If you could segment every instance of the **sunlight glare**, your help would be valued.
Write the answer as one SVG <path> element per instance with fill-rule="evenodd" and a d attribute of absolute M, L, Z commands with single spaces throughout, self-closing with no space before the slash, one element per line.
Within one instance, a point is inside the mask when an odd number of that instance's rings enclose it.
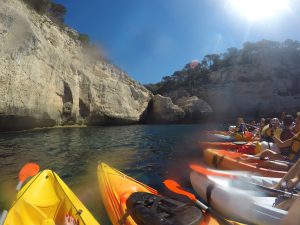
<path fill-rule="evenodd" d="M 258 21 L 269 18 L 273 17 L 285 11 L 289 10 L 289 7 L 288 0 L 229 0 L 229 5 L 232 10 L 235 11 L 250 21 Z"/>

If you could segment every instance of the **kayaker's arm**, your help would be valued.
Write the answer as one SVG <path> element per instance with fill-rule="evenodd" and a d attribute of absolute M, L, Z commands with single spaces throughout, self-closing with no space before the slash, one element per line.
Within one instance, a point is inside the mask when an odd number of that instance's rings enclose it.
<path fill-rule="evenodd" d="M 272 138 L 278 147 L 281 148 L 290 147 L 292 144 L 295 138 L 298 138 L 295 136 L 285 141 L 281 141 L 280 139 L 273 135 Z"/>
<path fill-rule="evenodd" d="M 284 217 L 281 223 L 281 225 L 287 225 L 300 224 L 300 216 L 299 212 L 300 202 L 300 198 L 298 197 L 297 199 L 292 205 L 288 212 L 287 216 Z"/>

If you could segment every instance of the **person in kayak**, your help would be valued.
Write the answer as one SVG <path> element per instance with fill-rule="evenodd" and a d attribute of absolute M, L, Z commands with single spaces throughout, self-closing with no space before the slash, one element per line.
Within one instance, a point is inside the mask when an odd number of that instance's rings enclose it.
<path fill-rule="evenodd" d="M 247 128 L 249 132 L 254 133 L 254 132 L 257 133 L 258 132 L 257 129 L 258 131 L 258 126 L 256 125 L 256 121 L 252 121 L 248 124 L 246 124 Z"/>
<path fill-rule="evenodd" d="M 248 132 L 248 130 L 243 118 L 242 117 L 238 117 L 237 120 L 236 132 L 242 134 L 244 134 L 247 130 Z"/>
<path fill-rule="evenodd" d="M 287 140 L 293 137 L 295 134 L 296 133 L 292 132 L 292 129 L 294 125 L 294 119 L 292 115 L 287 115 L 283 118 L 282 127 L 282 131 L 280 135 L 280 140 L 283 141 Z"/>
<path fill-rule="evenodd" d="M 280 124 L 283 125 L 284 118 L 286 117 L 285 111 L 284 113 L 283 111 L 280 115 L 279 120 L 280 120 Z"/>
<path fill-rule="evenodd" d="M 299 128 L 298 130 L 296 125 L 294 122 L 293 125 L 292 131 L 293 133 L 297 133 L 300 132 Z M 300 119 L 300 112 L 298 112 L 296 116 L 296 119 Z"/>
<path fill-rule="evenodd" d="M 281 149 L 287 149 L 278 153 L 268 149 L 258 154 L 262 159 L 266 158 L 270 160 L 279 160 L 283 162 L 266 161 L 262 162 L 257 166 L 278 170 L 288 170 L 289 168 L 289 164 L 291 163 L 295 163 L 300 157 L 300 132 L 294 135 L 290 138 L 284 141 L 280 140 L 280 138 L 276 137 L 274 134 L 274 129 L 272 129 L 271 136 L 277 146 Z M 300 117 L 297 117 L 296 121 L 296 125 L 295 125 L 297 130 L 300 130 Z M 288 161 L 285 164 L 284 161 Z"/>
<path fill-rule="evenodd" d="M 264 127 L 261 132 L 261 141 L 271 142 L 275 142 L 272 140 L 272 136 L 271 134 L 273 129 L 275 137 L 276 136 L 279 137 L 281 132 L 282 131 L 280 127 L 280 123 L 278 118 L 274 118 L 270 120 L 269 124 Z"/>

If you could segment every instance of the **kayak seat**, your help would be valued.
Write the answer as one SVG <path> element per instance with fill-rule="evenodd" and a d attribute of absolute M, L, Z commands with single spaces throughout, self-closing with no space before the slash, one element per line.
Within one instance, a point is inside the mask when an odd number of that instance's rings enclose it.
<path fill-rule="evenodd" d="M 201 223 L 202 217 L 202 212 L 191 203 L 186 203 L 173 199 L 166 197 L 160 196 L 145 192 L 133 192 L 129 197 L 126 202 L 127 209 L 128 209 L 127 213 L 119 220 L 119 224 L 126 224 L 126 218 L 130 215 L 137 224 L 150 225 L 156 224 L 157 225 L 197 225 Z"/>

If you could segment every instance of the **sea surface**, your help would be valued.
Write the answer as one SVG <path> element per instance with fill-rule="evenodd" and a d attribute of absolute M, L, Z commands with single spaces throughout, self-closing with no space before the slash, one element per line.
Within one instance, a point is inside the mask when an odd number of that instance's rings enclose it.
<path fill-rule="evenodd" d="M 37 130 L 18 132 L 0 133 L 0 211 L 9 207 L 16 194 L 15 187 L 18 182 L 18 172 L 23 165 L 28 162 L 37 162 L 42 169 L 51 169 L 56 172 L 83 202 L 101 224 L 110 224 L 100 199 L 96 172 L 98 162 L 102 161 L 146 184 L 159 190 L 162 186 L 162 181 L 167 178 L 176 179 L 184 185 L 189 185 L 189 163 L 201 162 L 201 152 L 197 144 L 201 138 L 201 130 L 217 128 L 216 125 L 198 125 L 142 125 L 75 128 L 61 128 Z"/>

